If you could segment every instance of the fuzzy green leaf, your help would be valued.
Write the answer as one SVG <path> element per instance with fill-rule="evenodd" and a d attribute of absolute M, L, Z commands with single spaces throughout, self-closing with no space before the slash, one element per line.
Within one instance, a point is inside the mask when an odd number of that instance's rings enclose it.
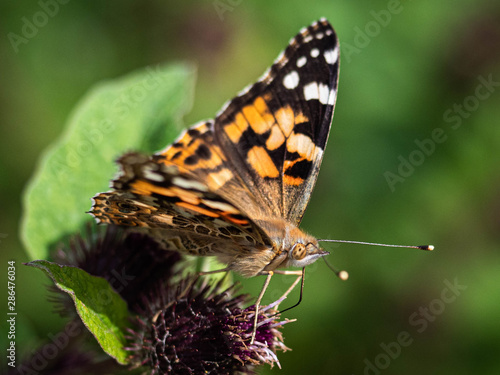
<path fill-rule="evenodd" d="M 26 264 L 26 265 L 38 268 L 45 272 L 54 282 L 57 287 L 70 295 L 75 304 L 77 312 L 84 324 L 95 337 L 104 351 L 122 364 L 127 364 L 128 352 L 123 349 L 126 344 L 124 336 L 128 323 L 128 312 L 126 302 L 115 292 L 107 281 L 103 278 L 90 275 L 81 269 L 76 267 L 61 265 L 43 260 L 37 260 Z"/>
<path fill-rule="evenodd" d="M 24 212 L 21 235 L 31 259 L 46 259 L 51 247 L 65 236 L 79 230 L 84 222 L 91 218 L 84 213 L 91 207 L 90 198 L 97 193 L 108 190 L 109 181 L 116 173 L 115 159 L 125 151 L 137 150 L 151 153 L 171 143 L 178 133 L 182 116 L 187 112 L 192 103 L 195 71 L 191 66 L 176 64 L 177 65 L 151 67 L 132 73 L 124 77 L 97 85 L 82 99 L 68 120 L 65 133 L 44 154 L 37 169 L 24 194 Z"/>

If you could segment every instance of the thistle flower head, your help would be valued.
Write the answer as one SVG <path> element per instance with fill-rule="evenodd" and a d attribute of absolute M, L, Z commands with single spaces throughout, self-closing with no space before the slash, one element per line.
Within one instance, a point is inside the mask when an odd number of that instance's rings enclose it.
<path fill-rule="evenodd" d="M 254 342 L 250 345 L 255 314 L 254 306 L 243 309 L 242 304 L 249 298 L 245 295 L 233 296 L 235 285 L 222 291 L 220 281 L 214 288 L 192 279 L 182 281 L 177 288 L 165 287 L 144 301 L 147 310 L 136 322 L 137 330 L 130 333 L 135 342 L 129 349 L 135 352 L 133 360 L 137 365 L 149 365 L 152 374 L 178 373 L 183 374 L 232 374 L 236 372 L 252 373 L 255 366 L 265 363 L 280 366 L 275 351 L 288 349 L 284 344 L 280 329 L 289 320 L 279 321 L 274 315 L 274 308 L 280 300 L 259 310 L 257 333 Z"/>
<path fill-rule="evenodd" d="M 139 304 L 142 295 L 155 287 L 159 281 L 172 277 L 181 258 L 180 254 L 176 251 L 165 250 L 148 235 L 129 231 L 120 227 L 110 225 L 103 228 L 89 225 L 83 235 L 74 235 L 68 243 L 60 245 L 53 257 L 56 263 L 78 267 L 92 275 L 105 278 L 127 303 L 131 310 L 135 310 Z M 68 311 L 75 311 L 72 303 L 64 292 L 62 298 L 63 303 L 56 298 L 56 302 L 59 302 L 59 312 L 64 315 Z M 53 288 L 57 295 L 61 293 L 57 288 Z"/>
<path fill-rule="evenodd" d="M 255 318 L 255 306 L 244 307 L 249 298 L 245 295 L 236 293 L 235 285 L 225 288 L 223 279 L 215 285 L 209 285 L 208 278 L 181 277 L 183 266 L 189 268 L 177 252 L 165 250 L 147 235 L 131 232 L 112 226 L 108 226 L 104 229 L 88 227 L 86 235 L 74 237 L 69 244 L 58 249 L 54 258 L 59 263 L 78 267 L 93 275 L 105 278 L 127 303 L 132 317 L 134 329 L 129 330 L 129 345 L 125 349 L 131 352 L 130 364 L 134 367 L 147 366 L 151 369 L 151 374 L 210 374 L 253 373 L 256 366 L 265 364 L 281 366 L 275 352 L 289 350 L 284 344 L 280 327 L 290 320 L 280 320 L 276 314 L 277 305 L 283 300 L 291 289 L 275 303 L 259 307 L 255 340 L 251 343 Z M 65 311 L 74 311 L 73 303 L 69 300 L 62 305 Z"/>

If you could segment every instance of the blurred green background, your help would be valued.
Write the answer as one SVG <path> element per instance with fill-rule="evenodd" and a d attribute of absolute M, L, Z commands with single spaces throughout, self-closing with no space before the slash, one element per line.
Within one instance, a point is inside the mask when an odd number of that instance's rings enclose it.
<path fill-rule="evenodd" d="M 101 80 L 118 77 L 134 69 L 167 61 L 190 60 L 199 65 L 194 108 L 184 121 L 186 125 L 213 115 L 225 101 L 259 76 L 300 28 L 323 16 L 336 28 L 342 48 L 339 95 L 329 143 L 319 179 L 301 228 L 320 238 L 348 239 L 377 242 L 436 245 L 435 253 L 350 245 L 324 246 L 333 252 L 328 261 L 350 273 L 350 279 L 342 283 L 320 261 L 308 268 L 303 304 L 285 315 L 299 321 L 284 327 L 285 343 L 294 351 L 278 354 L 284 374 L 349 374 L 500 374 L 500 320 L 499 191 L 500 105 L 500 6 L 497 1 L 313 1 L 218 0 L 201 2 L 145 1 L 70 2 L 62 5 L 35 34 L 23 39 L 13 39 L 11 32 L 23 37 L 23 16 L 30 20 L 44 8 L 37 2 L 2 2 L 0 6 L 0 125 L 0 197 L 0 254 L 3 276 L 9 259 L 17 261 L 17 338 L 18 358 L 52 333 L 59 331 L 63 323 L 46 299 L 48 279 L 40 272 L 20 265 L 29 260 L 18 238 L 19 222 L 22 214 L 21 195 L 42 151 L 58 137 L 73 106 L 92 85 Z M 273 279 L 268 301 L 272 300 L 291 280 L 278 276 Z M 245 289 L 256 295 L 264 279 L 243 280 Z M 6 321 L 2 317 L 0 342 L 5 349 Z M 262 367 L 261 374 L 281 372 L 278 368 Z M 3 314 L 7 293 L 6 287 L 0 294 Z M 426 145 L 427 155 L 420 151 L 418 144 Z M 440 134 L 438 141 L 424 141 Z"/>

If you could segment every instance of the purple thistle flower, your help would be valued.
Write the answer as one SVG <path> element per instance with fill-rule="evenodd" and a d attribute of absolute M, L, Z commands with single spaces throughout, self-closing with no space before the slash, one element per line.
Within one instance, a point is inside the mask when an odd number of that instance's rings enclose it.
<path fill-rule="evenodd" d="M 130 310 L 135 310 L 139 304 L 143 294 L 154 288 L 157 283 L 174 276 L 175 268 L 181 259 L 181 255 L 176 251 L 165 250 L 148 235 L 135 232 L 111 225 L 104 227 L 97 227 L 93 224 L 88 224 L 85 235 L 74 235 L 67 244 L 60 245 L 53 256 L 55 263 L 79 267 L 91 275 L 105 278 L 127 303 Z M 60 302 L 58 312 L 64 315 L 69 311 L 74 311 L 73 304 L 66 294 L 53 287 L 52 289 L 62 296 L 62 300 L 52 298 L 56 302 Z"/>
<path fill-rule="evenodd" d="M 267 306 L 260 306 L 255 341 L 250 345 L 254 326 L 255 306 L 244 307 L 249 295 L 237 294 L 235 285 L 225 289 L 222 280 L 215 285 L 208 285 L 208 278 L 182 278 L 183 268 L 188 267 L 178 252 L 165 250 L 147 235 L 129 231 L 113 226 L 108 226 L 102 229 L 89 226 L 85 236 L 75 236 L 68 245 L 61 246 L 54 255 L 55 262 L 78 267 L 93 275 L 105 278 L 128 304 L 135 329 L 129 331 L 129 346 L 125 349 L 131 351 L 130 364 L 132 368 L 149 367 L 151 374 L 215 374 L 254 373 L 255 367 L 264 364 L 281 366 L 275 352 L 289 350 L 284 344 L 280 327 L 291 320 L 280 320 L 276 314 L 278 304 L 285 299 L 291 288 L 277 301 Z M 74 304 L 64 293 L 57 293 L 64 298 L 64 312 L 74 311 Z"/>
<path fill-rule="evenodd" d="M 151 374 L 214 374 L 253 373 L 256 366 L 264 363 L 281 366 L 275 353 L 278 349 L 284 351 L 289 350 L 284 344 L 280 328 L 290 320 L 279 321 L 274 309 L 286 296 L 268 306 L 264 306 L 259 312 L 257 332 L 254 343 L 250 344 L 252 334 L 255 311 L 253 306 L 243 309 L 242 304 L 248 299 L 247 295 L 232 296 L 236 289 L 234 285 L 222 291 L 220 281 L 214 288 L 204 283 L 200 283 L 195 279 L 181 281 L 176 287 L 165 286 L 143 300 L 147 310 L 135 322 L 137 327 L 135 331 L 130 331 L 134 344 L 128 349 L 135 352 L 132 362 L 138 366 L 145 365 L 151 367 Z"/>

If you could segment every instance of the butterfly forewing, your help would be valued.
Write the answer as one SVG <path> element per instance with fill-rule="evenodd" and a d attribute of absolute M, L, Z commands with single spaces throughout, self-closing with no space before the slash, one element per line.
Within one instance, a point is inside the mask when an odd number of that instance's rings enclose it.
<path fill-rule="evenodd" d="M 215 119 L 214 130 L 215 141 L 226 154 L 249 191 L 254 192 L 261 204 L 267 205 L 273 214 L 295 224 L 299 223 L 303 215 L 316 180 L 329 132 L 336 97 L 338 77 L 338 46 L 335 33 L 327 21 L 322 20 L 304 29 L 290 41 L 289 45 L 262 78 L 244 93 L 230 101 Z"/>
<path fill-rule="evenodd" d="M 136 153 L 128 153 L 118 160 L 122 171 L 112 183 L 113 191 L 96 195 L 91 213 L 101 222 L 111 224 L 136 226 L 169 231 L 165 232 L 158 231 L 154 234 L 165 239 L 170 235 L 179 236 L 181 232 L 196 234 L 200 237 L 206 236 L 221 240 L 227 240 L 245 245 L 253 245 L 259 248 L 272 245 L 264 231 L 234 205 L 218 194 L 210 190 L 206 184 L 182 172 L 175 166 L 169 166 L 159 163 L 144 155 Z"/>
<path fill-rule="evenodd" d="M 174 143 L 163 150 L 154 155 L 154 160 L 165 165 L 175 165 L 181 170 L 206 183 L 211 190 L 225 197 L 239 207 L 255 207 L 254 214 L 259 206 L 263 208 L 261 217 L 268 212 L 259 203 L 254 193 L 244 183 L 231 161 L 231 154 L 226 154 L 225 150 L 215 141 L 213 121 L 203 121 L 184 131 Z"/>

